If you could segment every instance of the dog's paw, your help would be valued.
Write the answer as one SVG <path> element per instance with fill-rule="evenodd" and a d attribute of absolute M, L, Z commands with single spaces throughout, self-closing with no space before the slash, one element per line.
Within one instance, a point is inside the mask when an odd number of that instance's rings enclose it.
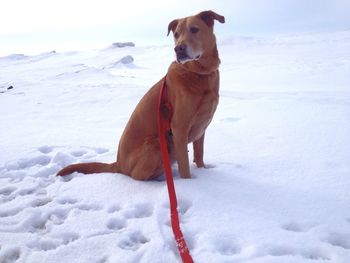
<path fill-rule="evenodd" d="M 200 167 L 197 163 L 196 167 L 200 169 L 204 168 L 205 169 L 209 169 L 216 168 L 216 165 L 210 164 L 204 164 L 201 166 Z"/>

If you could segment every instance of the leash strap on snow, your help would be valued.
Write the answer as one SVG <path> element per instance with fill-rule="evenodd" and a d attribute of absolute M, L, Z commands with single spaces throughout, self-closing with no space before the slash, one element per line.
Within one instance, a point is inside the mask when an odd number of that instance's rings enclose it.
<path fill-rule="evenodd" d="M 171 134 L 170 123 L 173 111 L 172 106 L 168 99 L 168 93 L 166 81 L 166 75 L 162 82 L 160 92 L 158 108 L 158 128 L 163 164 L 165 172 L 168 191 L 170 204 L 171 218 L 171 222 L 172 228 L 176 243 L 178 249 L 183 263 L 193 263 L 193 260 L 188 249 L 179 224 L 179 217 L 177 207 L 177 201 L 175 189 L 170 162 L 169 154 L 168 153 L 167 140 L 166 135 Z"/>

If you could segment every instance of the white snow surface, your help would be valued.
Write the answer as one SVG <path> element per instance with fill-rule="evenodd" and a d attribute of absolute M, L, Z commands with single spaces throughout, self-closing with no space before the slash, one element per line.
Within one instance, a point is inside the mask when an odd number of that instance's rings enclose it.
<path fill-rule="evenodd" d="M 250 262 L 255 263 L 350 262 L 350 31 L 263 37 L 235 37 L 219 40 L 221 80 L 219 107 L 206 133 L 205 156 L 209 169 L 191 168 L 192 180 L 180 179 L 174 164 L 174 177 L 178 198 L 181 227 L 195 262 Z M 113 45 L 101 50 L 62 53 L 50 52 L 34 56 L 12 55 L 0 59 L 0 262 L 46 262 L 110 263 L 125 262 L 180 262 L 170 226 L 168 196 L 165 178 L 141 183 L 121 174 L 73 175 L 61 178 L 54 176 L 59 169 L 71 163 L 93 161 L 114 162 L 119 138 L 132 111 L 145 92 L 166 73 L 168 66 L 174 58 L 172 46 L 127 47 L 119 48 Z"/>

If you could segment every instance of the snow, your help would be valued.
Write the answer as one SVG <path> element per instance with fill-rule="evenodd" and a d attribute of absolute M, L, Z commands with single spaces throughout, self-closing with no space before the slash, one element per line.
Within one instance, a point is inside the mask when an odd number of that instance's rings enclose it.
<path fill-rule="evenodd" d="M 221 79 L 220 104 L 206 135 L 205 154 L 209 169 L 190 168 L 193 179 L 185 180 L 180 178 L 174 165 L 174 176 L 178 198 L 181 227 L 195 262 L 294 262 L 350 262 L 350 256 L 350 77 L 350 30 L 325 33 L 315 33 L 261 37 L 235 37 L 218 40 L 221 60 Z M 180 262 L 170 226 L 168 197 L 164 178 L 148 182 L 139 182 L 123 175 L 109 174 L 84 175 L 76 174 L 61 178 L 55 177 L 55 173 L 65 165 L 75 162 L 100 161 L 112 162 L 115 158 L 118 140 L 131 113 L 138 101 L 147 90 L 166 73 L 167 67 L 174 58 L 172 46 L 152 46 L 142 47 L 118 44 L 99 50 L 66 52 L 48 52 L 33 56 L 15 54 L 0 58 L 0 137 L 0 262 Z"/>

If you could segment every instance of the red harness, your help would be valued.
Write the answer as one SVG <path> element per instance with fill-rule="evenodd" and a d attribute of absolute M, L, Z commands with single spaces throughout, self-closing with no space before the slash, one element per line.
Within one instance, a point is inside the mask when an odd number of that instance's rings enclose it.
<path fill-rule="evenodd" d="M 158 110 L 158 130 L 160 142 L 163 164 L 165 172 L 168 190 L 170 205 L 171 216 L 171 220 L 172 228 L 176 243 L 178 249 L 183 263 L 193 263 L 193 260 L 190 254 L 188 249 L 179 224 L 179 218 L 177 208 L 177 201 L 175 189 L 170 162 L 169 154 L 168 153 L 167 140 L 166 136 L 171 134 L 171 129 L 170 124 L 173 112 L 172 106 L 168 98 L 168 93 L 166 81 L 166 75 L 162 82 L 159 99 Z"/>

